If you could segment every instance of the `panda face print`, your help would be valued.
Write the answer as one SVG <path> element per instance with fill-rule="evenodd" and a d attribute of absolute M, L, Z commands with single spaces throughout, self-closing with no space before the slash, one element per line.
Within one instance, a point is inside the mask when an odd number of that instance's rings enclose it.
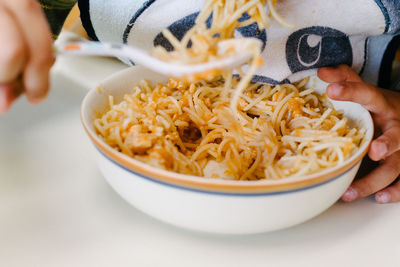
<path fill-rule="evenodd" d="M 314 27 L 305 28 L 298 30 L 290 35 L 286 43 L 286 60 L 291 72 L 293 73 L 310 69 L 321 68 L 319 67 L 342 64 L 352 65 L 352 48 L 349 39 L 347 35 L 337 30 L 331 28 L 318 26 L 312 26 Z"/>
<path fill-rule="evenodd" d="M 235 30 L 235 37 L 250 37 L 260 39 L 263 44 L 261 55 L 265 64 L 258 69 L 252 81 L 256 81 L 275 84 L 289 81 L 293 82 L 310 75 L 314 75 L 317 68 L 324 66 L 330 66 L 340 64 L 347 64 L 356 69 L 361 70 L 366 57 L 365 50 L 365 42 L 359 38 L 355 40 L 352 32 L 347 32 L 341 21 L 335 20 L 328 16 L 319 16 L 319 13 L 307 8 L 301 8 L 301 13 L 297 10 L 282 6 L 281 15 L 285 18 L 290 18 L 290 22 L 296 25 L 296 30 L 285 28 L 275 21 L 271 19 L 269 28 L 260 30 L 256 23 Z M 149 50 L 154 46 L 163 46 L 168 52 L 174 48 L 163 35 L 162 30 L 166 27 L 180 41 L 190 28 L 192 28 L 202 6 L 201 2 L 194 2 L 185 6 L 182 1 L 143 0 L 143 7 L 138 9 L 142 12 L 135 12 L 136 20 L 128 25 L 129 30 L 125 42 Z M 338 8 L 335 1 L 323 3 L 326 5 L 331 3 L 332 8 Z M 250 18 L 246 13 L 239 20 L 244 21 Z M 212 22 L 212 14 L 207 21 L 209 27 Z M 314 25 L 317 19 L 324 26 Z M 311 0 L 305 0 L 302 5 Z M 245 72 L 248 66 L 243 66 Z M 347 10 L 339 10 L 345 13 Z"/>

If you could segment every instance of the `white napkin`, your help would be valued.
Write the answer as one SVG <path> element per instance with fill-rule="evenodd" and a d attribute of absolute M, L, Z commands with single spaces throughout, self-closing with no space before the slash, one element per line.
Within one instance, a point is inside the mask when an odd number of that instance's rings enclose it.
<path fill-rule="evenodd" d="M 295 29 L 284 28 L 277 21 L 272 21 L 270 27 L 260 32 L 255 24 L 236 31 L 236 36 L 249 36 L 256 37 L 263 41 L 265 45 L 262 55 L 265 64 L 259 69 L 253 81 L 269 83 L 293 82 L 315 73 L 317 68 L 324 66 L 331 66 L 339 64 L 348 64 L 368 81 L 374 84 L 381 84 L 386 82 L 391 73 L 381 73 L 391 62 L 391 56 L 396 47 L 392 44 L 399 41 L 393 36 L 400 29 L 400 1 L 392 0 L 280 0 L 276 7 L 278 13 L 290 23 L 295 24 Z M 91 37 L 101 41 L 126 43 L 150 50 L 156 45 L 163 45 L 168 48 L 168 43 L 160 32 L 167 27 L 179 38 L 192 26 L 197 15 L 203 6 L 203 1 L 189 0 L 80 0 L 81 17 L 85 27 Z"/>

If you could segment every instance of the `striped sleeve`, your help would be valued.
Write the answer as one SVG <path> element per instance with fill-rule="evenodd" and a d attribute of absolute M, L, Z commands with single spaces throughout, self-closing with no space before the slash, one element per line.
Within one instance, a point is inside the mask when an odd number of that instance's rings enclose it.
<path fill-rule="evenodd" d="M 70 11 L 77 1 L 78 0 L 39 0 L 39 2 L 43 9 L 45 13 L 51 29 L 53 36 L 53 38 L 57 38 L 57 37 L 60 32 L 64 22 Z"/>

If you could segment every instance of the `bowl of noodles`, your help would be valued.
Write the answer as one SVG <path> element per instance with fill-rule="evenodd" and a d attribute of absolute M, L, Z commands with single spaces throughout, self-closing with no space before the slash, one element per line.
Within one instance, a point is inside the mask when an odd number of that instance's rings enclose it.
<path fill-rule="evenodd" d="M 373 136 L 373 125 L 370 113 L 357 103 L 330 101 L 324 93 L 326 85 L 314 78 L 296 83 L 276 86 L 250 83 L 244 91 L 238 102 L 239 119 L 229 112 L 232 90 L 222 78 L 206 81 L 190 82 L 166 77 L 137 66 L 115 74 L 90 91 L 82 103 L 81 116 L 85 130 L 96 148 L 99 168 L 108 182 L 124 199 L 143 212 L 170 224 L 199 231 L 229 234 L 241 234 L 267 232 L 292 226 L 308 220 L 324 211 L 337 201 L 354 178 Z M 233 78 L 230 82 L 232 87 L 240 81 Z"/>
<path fill-rule="evenodd" d="M 149 215 L 176 226 L 199 231 L 228 234 L 242 234 L 266 232 L 293 226 L 320 214 L 338 200 L 354 178 L 373 136 L 373 124 L 369 112 L 356 103 L 330 101 L 324 93 L 326 86 L 316 78 L 305 79 L 292 84 L 270 85 L 250 82 L 262 62 L 260 46 L 245 47 L 253 55 L 249 63 L 234 69 L 215 69 L 187 77 L 169 78 L 137 66 L 128 69 L 114 75 L 89 92 L 82 104 L 81 117 L 85 129 L 96 148 L 99 168 L 110 185 L 128 202 Z M 294 27 L 280 16 L 279 0 L 238 0 L 234 1 L 206 0 L 192 28 L 179 40 L 167 29 L 161 32 L 174 49 L 170 51 L 160 45 L 151 52 L 160 59 L 175 64 L 200 64 L 227 57 L 236 50 L 228 47 L 220 54 L 219 44 L 235 37 L 235 29 L 254 24 L 261 30 L 267 28 L 272 18 L 284 27 Z"/>

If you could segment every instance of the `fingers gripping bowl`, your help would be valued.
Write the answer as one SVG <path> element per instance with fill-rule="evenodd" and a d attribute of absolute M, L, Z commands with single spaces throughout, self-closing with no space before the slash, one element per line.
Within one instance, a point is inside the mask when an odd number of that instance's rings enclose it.
<path fill-rule="evenodd" d="M 110 185 L 128 202 L 149 215 L 177 226 L 200 231 L 229 234 L 241 234 L 265 232 L 289 227 L 305 221 L 319 214 L 336 202 L 354 178 L 363 157 L 367 151 L 373 135 L 373 124 L 369 112 L 356 103 L 332 101 L 334 108 L 341 111 L 358 126 L 366 129 L 365 137 L 359 148 L 343 164 L 309 175 L 273 180 L 241 181 L 199 177 L 171 172 L 153 167 L 119 152 L 107 144 L 96 132 L 93 120 L 108 109 L 110 95 L 114 96 L 115 103 L 121 101 L 124 95 L 130 92 L 135 84 L 144 79 L 152 83 L 165 82 L 169 79 L 140 67 L 133 67 L 116 74 L 101 83 L 97 88 L 90 91 L 82 103 L 81 116 L 85 130 L 95 146 L 100 170 Z M 316 91 L 323 94 L 324 86 L 316 86 Z"/>

